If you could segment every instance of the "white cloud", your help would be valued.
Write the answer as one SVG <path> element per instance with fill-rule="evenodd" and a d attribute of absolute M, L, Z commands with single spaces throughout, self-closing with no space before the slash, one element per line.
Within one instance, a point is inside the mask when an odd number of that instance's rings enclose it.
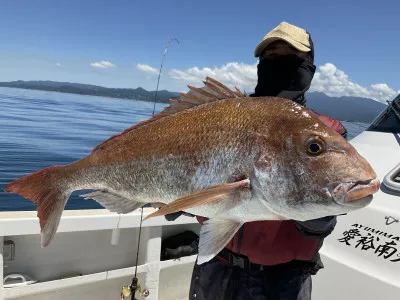
<path fill-rule="evenodd" d="M 235 62 L 231 62 L 221 67 L 215 67 L 212 69 L 208 67 L 201 69 L 197 67 L 192 67 L 185 71 L 174 69 L 169 72 L 169 76 L 177 80 L 185 82 L 185 84 L 202 84 L 202 81 L 208 76 L 220 81 L 230 87 L 236 86 L 240 89 L 245 90 L 253 90 L 257 82 L 257 64 L 250 65 L 242 63 Z"/>
<path fill-rule="evenodd" d="M 370 98 L 378 101 L 385 102 L 386 100 L 390 100 L 400 92 L 394 90 L 384 83 L 373 84 L 369 87 L 362 86 L 350 80 L 348 76 L 341 70 L 337 69 L 337 67 L 331 63 L 327 63 L 319 67 L 319 72 L 315 73 L 310 91 L 317 91 L 322 92 L 330 96 L 354 96 Z"/>
<path fill-rule="evenodd" d="M 158 74 L 159 71 L 155 68 L 145 64 L 139 64 L 138 63 L 137 68 L 140 70 L 147 73 L 152 74 Z"/>
<path fill-rule="evenodd" d="M 58 61 L 56 64 L 57 67 L 61 67 L 61 65 Z"/>
<path fill-rule="evenodd" d="M 116 66 L 112 63 L 108 61 L 102 61 L 98 62 L 90 63 L 90 66 L 100 68 L 109 68 L 114 67 Z"/>
<path fill-rule="evenodd" d="M 309 91 L 319 91 L 331 96 L 353 96 L 370 98 L 375 100 L 384 102 L 396 96 L 400 91 L 397 92 L 384 83 L 380 83 L 374 84 L 369 87 L 364 87 L 351 81 L 348 76 L 341 70 L 337 69 L 335 65 L 331 63 L 327 63 L 319 67 L 319 69 L 315 74 Z M 257 63 L 253 64 L 247 64 L 235 62 L 231 62 L 219 67 L 210 68 L 206 67 L 202 68 L 194 67 L 184 70 L 186 71 L 174 69 L 169 72 L 169 76 L 174 79 L 182 82 L 186 84 L 192 84 L 201 85 L 203 80 L 208 76 L 220 81 L 231 88 L 235 86 L 242 90 L 252 92 L 256 86 L 257 80 Z"/>

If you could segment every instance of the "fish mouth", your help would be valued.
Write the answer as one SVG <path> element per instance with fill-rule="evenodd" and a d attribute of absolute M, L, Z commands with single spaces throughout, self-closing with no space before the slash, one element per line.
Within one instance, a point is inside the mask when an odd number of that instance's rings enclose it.
<path fill-rule="evenodd" d="M 324 188 L 325 193 L 327 193 L 335 203 L 342 206 L 359 207 L 363 207 L 369 204 L 373 199 L 373 194 L 379 191 L 380 187 L 380 181 L 376 178 L 362 181 L 355 181 L 335 183 L 331 184 Z"/>

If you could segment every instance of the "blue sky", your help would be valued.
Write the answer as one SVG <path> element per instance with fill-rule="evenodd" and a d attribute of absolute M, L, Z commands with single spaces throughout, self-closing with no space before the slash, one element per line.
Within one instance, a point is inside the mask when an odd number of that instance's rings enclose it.
<path fill-rule="evenodd" d="M 221 1 L 94 1 L 90 0 L 80 1 L 27 1 L 1 1 L 0 18 L 0 81 L 21 80 L 52 80 L 88 83 L 111 87 L 142 87 L 152 90 L 156 89 L 157 75 L 165 45 L 171 37 L 179 38 L 180 44 L 173 43 L 168 51 L 159 88 L 184 92 L 186 84 L 198 83 L 208 74 L 228 84 L 234 84 L 249 90 L 255 83 L 255 68 L 257 61 L 253 54 L 254 48 L 266 33 L 283 20 L 307 29 L 312 35 L 316 49 L 316 63 L 318 70 L 313 85 L 313 90 L 319 90 L 335 96 L 346 95 L 370 96 L 381 101 L 393 96 L 400 88 L 400 38 L 400 26 L 396 25 L 400 4 L 396 1 Z M 110 62 L 111 67 L 98 68 L 98 62 Z"/>

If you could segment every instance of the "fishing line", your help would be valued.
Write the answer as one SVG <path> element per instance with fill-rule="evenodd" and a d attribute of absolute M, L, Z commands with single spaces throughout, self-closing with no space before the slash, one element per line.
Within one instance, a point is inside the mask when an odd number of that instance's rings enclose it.
<path fill-rule="evenodd" d="M 131 285 L 122 287 L 122 290 L 120 299 L 122 300 L 126 297 L 131 296 L 131 300 L 137 300 L 136 296 L 136 292 L 138 291 L 140 296 L 145 296 L 146 298 L 149 294 L 149 291 L 145 289 L 146 290 L 142 290 L 140 285 L 138 281 L 137 274 L 138 262 L 141 233 L 143 217 L 143 212 L 144 208 L 142 205 L 141 210 L 141 215 L 139 229 L 139 233 L 136 252 L 137 250 L 135 265 L 135 271 L 134 276 L 132 280 Z"/>
<path fill-rule="evenodd" d="M 157 86 L 155 95 L 154 100 L 154 104 L 152 116 L 154 117 L 155 111 L 156 100 L 158 92 L 159 83 L 162 70 L 162 69 L 164 62 L 165 57 L 169 46 L 174 40 L 179 44 L 179 43 L 178 39 L 174 38 L 171 38 L 166 45 L 165 48 L 161 64 L 158 77 Z"/>
<path fill-rule="evenodd" d="M 136 279 L 137 273 L 138 260 L 139 252 L 140 243 L 141 233 L 142 225 L 143 215 L 143 211 L 144 209 L 142 205 L 141 212 L 141 216 L 139 230 L 139 234 L 137 248 L 136 262 L 135 271 L 135 276 L 134 276 Z"/>
<path fill-rule="evenodd" d="M 135 273 L 130 286 L 125 286 L 122 288 L 121 297 L 120 299 L 124 299 L 126 297 L 130 295 L 132 300 L 137 300 L 135 294 L 138 289 L 141 296 L 148 296 L 149 293 L 148 290 L 141 290 L 140 284 L 138 282 L 137 274 L 138 262 L 140 243 L 142 225 L 143 217 L 143 212 L 144 208 L 142 205 L 141 210 L 141 215 L 139 229 L 139 235 L 137 245 L 137 250 L 135 266 Z M 176 41 L 179 45 L 179 40 L 175 38 L 171 38 L 168 42 L 165 47 L 163 56 L 159 72 L 156 91 L 155 93 L 153 110 L 152 114 L 153 118 L 155 113 L 155 108 L 158 91 L 159 83 L 162 70 L 164 62 L 167 52 L 168 48 L 173 41 Z"/>

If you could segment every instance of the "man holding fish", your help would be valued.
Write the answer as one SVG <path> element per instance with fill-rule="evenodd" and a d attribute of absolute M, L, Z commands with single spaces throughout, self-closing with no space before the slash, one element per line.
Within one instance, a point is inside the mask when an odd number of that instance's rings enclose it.
<path fill-rule="evenodd" d="M 311 299 L 311 275 L 316 274 L 319 269 L 323 267 L 318 251 L 322 245 L 323 239 L 332 232 L 336 224 L 336 216 L 329 216 L 304 222 L 288 220 L 282 221 L 258 221 L 244 224 L 233 238 L 217 257 L 210 261 L 201 265 L 196 265 L 193 272 L 190 293 L 190 299 L 229 299 L 302 300 Z M 306 102 L 304 94 L 310 86 L 315 71 L 314 60 L 314 48 L 310 33 L 296 26 L 283 22 L 266 35 L 263 40 L 255 49 L 255 56 L 259 57 L 258 72 L 258 84 L 252 97 L 265 96 L 277 96 L 287 98 L 305 106 Z M 347 130 L 338 121 L 325 116 L 319 116 L 323 121 L 343 136 L 347 138 Z M 204 222 L 204 218 L 198 217 L 199 221 Z"/>
<path fill-rule="evenodd" d="M 335 120 L 318 115 L 304 107 L 303 95 L 310 85 L 315 70 L 311 37 L 303 30 L 283 22 L 278 28 L 267 36 L 256 49 L 255 55 L 261 58 L 258 70 L 259 82 L 251 98 L 238 89 L 234 91 L 208 76 L 202 88 L 189 86 L 190 92 L 182 94 L 160 113 L 113 136 L 94 148 L 91 154 L 68 165 L 48 167 L 15 180 L 7 185 L 5 191 L 18 194 L 36 203 L 41 231 L 41 247 L 49 247 L 56 234 L 65 205 L 74 190 L 90 189 L 95 191 L 82 196 L 95 200 L 110 211 L 122 214 L 131 212 L 148 203 L 161 208 L 143 219 L 183 211 L 203 218 L 199 242 L 199 254 L 193 274 L 190 299 L 310 299 L 311 287 L 310 274 L 314 274 L 321 266 L 317 253 L 323 238 L 333 230 L 336 221 L 335 216 L 363 208 L 371 202 L 380 185 L 372 166 L 341 136 L 345 129 Z"/>

